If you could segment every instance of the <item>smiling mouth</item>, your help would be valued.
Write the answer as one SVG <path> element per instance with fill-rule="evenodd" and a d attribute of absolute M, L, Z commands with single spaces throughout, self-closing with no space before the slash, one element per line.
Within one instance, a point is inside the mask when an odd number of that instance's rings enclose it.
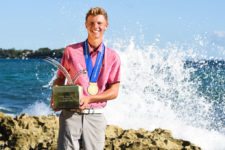
<path fill-rule="evenodd" d="M 97 30 L 93 30 L 92 32 L 95 33 L 99 33 L 101 31 Z"/>

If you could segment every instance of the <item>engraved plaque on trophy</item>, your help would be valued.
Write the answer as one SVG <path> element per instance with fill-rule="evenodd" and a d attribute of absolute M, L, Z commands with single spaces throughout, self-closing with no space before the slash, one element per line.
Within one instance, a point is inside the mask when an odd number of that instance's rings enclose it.
<path fill-rule="evenodd" d="M 86 74 L 86 72 L 85 70 L 81 70 L 78 72 L 77 73 L 73 79 L 71 77 L 65 68 L 57 61 L 49 57 L 45 59 L 44 60 L 50 63 L 59 69 L 64 75 L 67 81 L 68 85 L 58 86 L 54 86 L 52 90 L 52 94 L 54 102 L 54 108 L 57 109 L 79 109 L 80 103 L 80 97 L 82 93 L 82 87 L 78 86 L 79 85 L 74 85 L 75 82 L 81 74 Z"/>
<path fill-rule="evenodd" d="M 79 101 L 80 97 L 79 96 L 81 91 L 82 93 L 82 88 L 79 86 L 55 86 L 54 88 L 53 86 L 53 91 L 54 107 L 57 109 L 74 109 L 79 108 L 80 103 Z"/>

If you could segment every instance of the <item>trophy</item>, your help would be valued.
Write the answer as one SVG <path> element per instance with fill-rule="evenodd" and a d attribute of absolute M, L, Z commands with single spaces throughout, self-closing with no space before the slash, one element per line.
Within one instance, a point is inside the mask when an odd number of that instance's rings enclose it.
<path fill-rule="evenodd" d="M 74 84 L 81 74 L 86 74 L 86 70 L 81 70 L 78 72 L 76 74 L 73 79 L 71 77 L 67 70 L 57 61 L 49 57 L 45 58 L 47 59 L 43 59 L 48 62 L 62 71 L 62 72 L 66 79 L 68 83 L 68 85 L 58 86 L 54 86 L 52 90 L 52 94 L 54 103 L 54 109 L 79 109 L 80 103 L 79 98 L 80 100 L 80 96 L 82 93 L 83 92 L 82 87 L 75 85 Z"/>

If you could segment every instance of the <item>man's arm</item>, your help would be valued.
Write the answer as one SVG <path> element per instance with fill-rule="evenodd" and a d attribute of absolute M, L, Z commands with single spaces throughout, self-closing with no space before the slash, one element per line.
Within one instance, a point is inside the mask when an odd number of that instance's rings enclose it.
<path fill-rule="evenodd" d="M 89 103 L 98 102 L 100 102 L 108 100 L 112 100 L 116 98 L 117 98 L 119 91 L 119 87 L 120 83 L 113 83 L 115 84 L 111 84 L 108 89 L 103 92 L 103 93 L 96 95 L 92 95 L 85 97 L 84 97 L 79 101 L 81 101 L 80 106 L 81 104 L 80 109 L 84 109 L 87 108 Z"/>

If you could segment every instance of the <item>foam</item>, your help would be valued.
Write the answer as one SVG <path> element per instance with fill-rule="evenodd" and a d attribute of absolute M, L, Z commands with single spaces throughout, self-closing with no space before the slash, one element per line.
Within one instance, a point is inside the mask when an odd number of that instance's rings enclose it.
<path fill-rule="evenodd" d="M 44 115 L 54 114 L 54 113 L 51 109 L 48 104 L 47 104 L 42 101 L 36 101 L 35 103 L 30 105 L 21 112 L 21 114 L 24 113 L 35 116 L 39 116 Z"/>

